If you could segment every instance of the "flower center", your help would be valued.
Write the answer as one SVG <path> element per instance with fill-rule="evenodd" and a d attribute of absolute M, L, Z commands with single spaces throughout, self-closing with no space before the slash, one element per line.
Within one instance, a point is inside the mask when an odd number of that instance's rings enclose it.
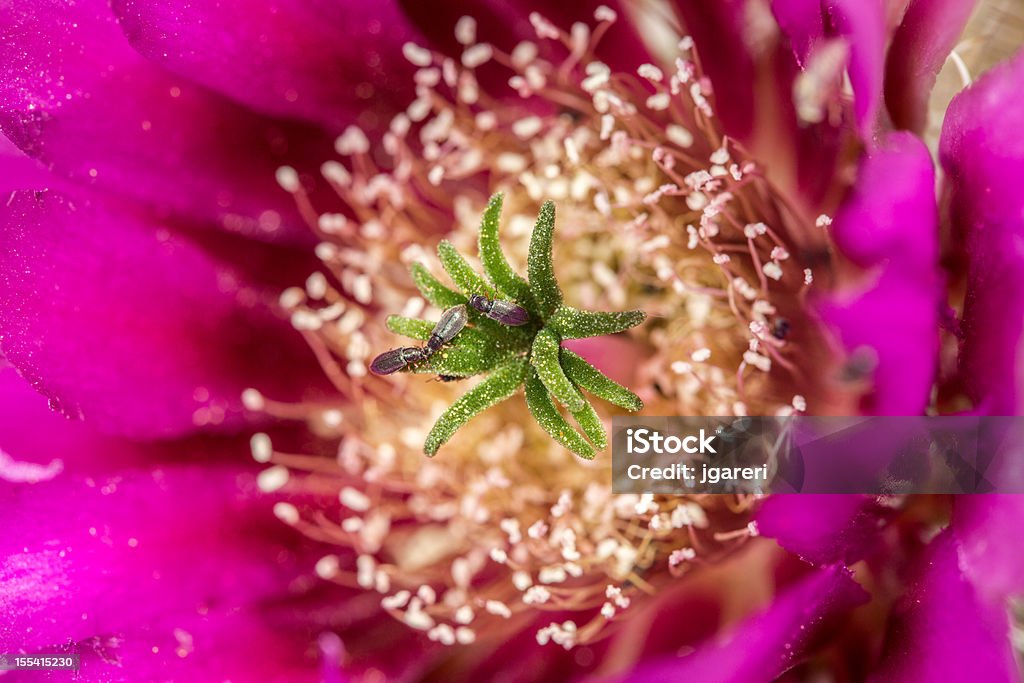
<path fill-rule="evenodd" d="M 652 592 L 692 567 L 724 556 L 758 532 L 748 518 L 753 497 L 611 495 L 608 457 L 582 463 L 533 426 L 521 402 L 508 402 L 473 419 L 436 459 L 426 460 L 420 450 L 430 426 L 456 393 L 449 384 L 412 376 L 368 376 L 367 359 L 396 343 L 383 324 L 388 313 L 437 318 L 409 281 L 406 265 L 414 260 L 442 273 L 429 250 L 442 234 L 463 252 L 472 251 L 481 210 L 491 192 L 505 192 L 503 239 L 510 257 L 525 259 L 532 218 L 542 200 L 557 202 L 561 238 L 554 260 L 567 301 L 581 308 L 640 308 L 652 317 L 607 355 L 627 355 L 628 371 L 650 414 L 786 414 L 805 411 L 816 395 L 795 394 L 792 386 L 811 386 L 798 370 L 802 354 L 828 353 L 801 305 L 814 276 L 793 254 L 827 253 L 826 235 L 776 189 L 741 146 L 721 133 L 712 90 L 689 38 L 682 39 L 671 73 L 651 64 L 638 65 L 636 74 L 616 73 L 595 58 L 595 48 L 617 16 L 605 6 L 595 12 L 596 27 L 578 23 L 567 33 L 535 13 L 530 18 L 540 40 L 554 43 L 565 56 L 559 62 L 542 59 L 538 43 L 522 42 L 509 54 L 477 40 L 475 21 L 464 16 L 455 31 L 464 48 L 460 62 L 409 44 L 404 54 L 416 67 L 417 100 L 394 118 L 378 149 L 354 126 L 336 140 L 342 160 L 323 163 L 322 174 L 352 212 L 317 214 L 295 169 L 280 168 L 277 179 L 294 197 L 322 241 L 315 250 L 325 268 L 280 298 L 343 397 L 336 405 L 281 405 L 250 389 L 245 403 L 280 417 L 300 419 L 338 448 L 335 459 L 276 450 L 265 434 L 253 436 L 253 457 L 271 465 L 259 478 L 265 491 L 287 486 L 337 497 L 343 514 L 278 503 L 277 516 L 313 538 L 354 551 L 325 555 L 315 568 L 322 578 L 379 592 L 383 609 L 442 644 L 469 643 L 485 628 L 534 625 L 538 641 L 570 647 L 593 640 L 640 595 Z M 511 92 L 503 98 L 480 89 L 476 70 L 491 61 L 508 70 Z M 542 611 L 573 612 L 574 619 L 544 625 Z"/>

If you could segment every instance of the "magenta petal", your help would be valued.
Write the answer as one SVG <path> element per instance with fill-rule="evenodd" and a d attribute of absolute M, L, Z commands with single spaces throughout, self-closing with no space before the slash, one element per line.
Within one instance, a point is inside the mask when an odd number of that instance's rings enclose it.
<path fill-rule="evenodd" d="M 798 63 L 801 67 L 805 67 L 812 48 L 824 35 L 825 28 L 823 23 L 824 11 L 819 0 L 771 0 L 771 8 L 776 20 L 784 34 L 788 38 Z"/>
<path fill-rule="evenodd" d="M 623 679 L 623 683 L 671 681 L 712 681 L 723 683 L 773 680 L 800 660 L 802 648 L 812 638 L 816 628 L 826 619 L 847 611 L 867 600 L 867 595 L 844 567 L 834 566 L 815 571 L 776 598 L 766 611 L 745 621 L 722 642 L 705 644 L 689 655 L 657 661 L 640 667 Z"/>
<path fill-rule="evenodd" d="M 938 304 L 937 287 L 931 284 L 886 268 L 881 276 L 863 288 L 837 294 L 819 305 L 819 312 L 826 324 L 838 334 L 845 348 L 851 355 L 864 357 L 872 366 L 871 390 L 862 407 L 867 414 L 886 415 L 920 415 L 928 402 L 935 375 L 938 351 Z"/>
<path fill-rule="evenodd" d="M 357 120 L 367 128 L 380 129 L 414 98 L 411 64 L 402 56 L 402 44 L 418 38 L 394 0 L 377 0 L 373 2 L 312 0 L 196 2 L 167 2 L 159 0 L 115 0 L 112 7 L 131 45 L 147 58 L 192 81 L 196 81 L 259 111 L 314 121 L 336 130 Z"/>
<path fill-rule="evenodd" d="M 862 137 L 866 140 L 871 138 L 882 96 L 885 52 L 887 39 L 883 3 L 863 0 L 831 0 L 829 9 L 839 34 L 847 38 L 850 45 L 849 77 L 855 97 L 854 108 L 857 121 Z"/>
<path fill-rule="evenodd" d="M 908 133 L 889 134 L 861 163 L 856 184 L 833 221 L 833 234 L 842 254 L 868 271 L 867 282 L 830 296 L 818 306 L 823 320 L 838 334 L 847 351 L 868 353 L 875 362 L 873 393 L 864 409 L 872 413 L 886 415 L 919 414 L 927 403 L 934 379 L 938 350 L 938 321 L 941 287 L 938 271 L 938 236 L 932 163 L 925 145 Z"/>
<path fill-rule="evenodd" d="M 952 100 L 947 112 L 940 143 L 940 155 L 948 183 L 950 216 L 968 260 L 967 289 L 962 325 L 964 336 L 959 363 L 962 382 L 981 411 L 999 415 L 1019 414 L 1024 397 L 1024 383 L 1020 361 L 1024 348 L 1024 195 L 1020 190 L 1024 182 L 1024 101 L 1019 94 L 1024 80 L 1024 54 L 1020 54 L 1011 61 L 994 69 Z"/>
<path fill-rule="evenodd" d="M 1011 682 L 1020 680 L 1010 639 L 1009 619 L 1005 606 L 981 600 L 974 587 L 961 573 L 956 540 L 948 529 L 934 540 L 918 568 L 916 578 L 902 602 L 902 606 L 887 638 L 887 651 L 880 670 L 872 679 L 875 683 L 922 681 L 948 682 L 961 681 Z"/>
<path fill-rule="evenodd" d="M 0 254 L 0 331 L 4 356 L 66 415 L 85 418 L 99 428 L 142 436 L 172 436 L 187 433 L 202 425 L 236 427 L 245 419 L 239 396 L 246 387 L 255 386 L 295 398 L 307 378 L 295 368 L 281 369 L 281 357 L 303 358 L 301 341 L 286 324 L 271 317 L 262 303 L 262 294 L 188 241 L 142 223 L 138 218 L 48 193 L 16 193 L 3 205 L 0 231 L 6 248 Z"/>
<path fill-rule="evenodd" d="M 975 5 L 975 0 L 912 0 L 892 40 L 886 60 L 885 95 L 886 106 L 894 124 L 898 127 L 921 133 L 927 124 L 927 103 L 938 73 L 958 39 Z"/>
<path fill-rule="evenodd" d="M 717 0 L 713 2 L 693 2 L 686 0 L 677 0 L 673 3 L 683 20 L 684 29 L 694 40 L 704 69 L 714 86 L 715 112 L 722 121 L 729 134 L 740 139 L 746 139 L 754 128 L 755 66 L 751 53 L 746 0 Z"/>
<path fill-rule="evenodd" d="M 199 613 L 184 613 L 175 618 L 172 626 L 143 627 L 137 630 L 122 631 L 119 636 L 98 636 L 66 646 L 50 648 L 49 652 L 71 651 L 79 653 L 82 661 L 81 680 L 132 683 L 139 681 L 230 681 L 237 683 L 322 683 L 315 651 L 308 646 L 313 636 L 284 631 L 251 610 L 218 608 Z"/>
<path fill-rule="evenodd" d="M 56 178 L 39 162 L 29 157 L 4 136 L 0 134 L 0 193 L 5 195 L 13 190 L 24 189 L 35 189 L 49 185 L 53 185 Z"/>
<path fill-rule="evenodd" d="M 883 69 L 887 36 L 882 2 L 871 0 L 772 0 L 772 9 L 781 28 L 789 39 L 799 64 L 804 65 L 812 49 L 823 38 L 837 36 L 846 39 L 850 50 L 848 69 L 851 83 L 855 95 L 854 110 L 862 137 L 870 139 L 877 114 L 878 104 L 882 93 Z"/>
<path fill-rule="evenodd" d="M 0 599 L 4 620 L 0 630 L 0 644 L 6 653 L 16 650 L 45 651 L 46 647 L 106 636 L 142 639 L 133 648 L 152 647 L 152 640 L 171 637 L 175 628 L 186 622 L 201 628 L 208 611 L 223 614 L 235 610 L 253 613 L 265 599 L 282 597 L 289 580 L 301 572 L 291 547 L 273 536 L 292 539 L 294 534 L 274 520 L 267 501 L 256 490 L 254 477 L 236 468 L 208 464 L 124 471 L 117 476 L 80 477 L 61 475 L 52 480 L 34 484 L 0 482 L 0 508 L 6 525 L 0 544 Z"/>
<path fill-rule="evenodd" d="M 979 591 L 994 602 L 1002 601 L 1008 597 L 1024 593 L 1024 553 L 1019 544 L 1011 540 L 1019 537 L 1021 524 L 1024 519 L 1024 495 L 990 495 L 956 496 L 954 503 L 954 512 L 951 526 L 960 546 L 959 561 L 965 573 Z"/>
<path fill-rule="evenodd" d="M 163 212 L 179 214 L 261 239 L 308 239 L 308 228 L 300 221 L 291 198 L 276 185 L 274 171 L 284 163 L 315 168 L 330 149 L 330 141 L 308 139 L 311 133 L 258 116 L 149 62 L 129 47 L 106 3 L 90 0 L 69 4 L 52 0 L 25 2 L 20 0 L 0 7 L 0 62 L 4 71 L 0 84 L 0 123 L 6 136 L 29 155 L 46 163 L 57 175 L 146 202 Z"/>
<path fill-rule="evenodd" d="M 808 562 L 819 565 L 836 563 L 851 564 L 863 558 L 870 550 L 878 534 L 879 517 L 873 509 L 870 498 L 856 495 L 775 495 L 767 498 L 756 515 L 759 532 L 764 536 L 776 539 L 781 546 Z"/>

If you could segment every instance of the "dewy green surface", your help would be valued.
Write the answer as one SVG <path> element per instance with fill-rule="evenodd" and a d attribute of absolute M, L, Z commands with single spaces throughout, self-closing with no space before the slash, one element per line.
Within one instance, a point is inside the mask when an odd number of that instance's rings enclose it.
<path fill-rule="evenodd" d="M 481 412 L 512 396 L 523 384 L 528 366 L 524 359 L 517 358 L 502 366 L 493 372 L 479 384 L 467 392 L 448 408 L 437 421 L 427 437 L 424 447 L 425 454 L 432 457 L 442 445 L 464 424 L 470 419 Z"/>
<path fill-rule="evenodd" d="M 598 312 L 584 311 L 563 305 L 558 308 L 548 322 L 549 327 L 553 329 L 564 339 L 577 339 L 618 333 L 636 326 L 645 319 L 646 315 L 640 311 L 610 312 Z"/>
<path fill-rule="evenodd" d="M 503 201 L 503 195 L 499 193 L 494 195 L 489 202 L 480 226 L 479 249 L 481 261 L 486 274 L 497 289 L 515 301 L 521 302 L 525 308 L 536 309 L 536 304 L 528 282 L 512 269 L 505 256 L 500 244 L 499 227 Z"/>
<path fill-rule="evenodd" d="M 612 380 L 581 357 L 570 350 L 563 348 L 560 354 L 563 367 L 567 374 L 578 386 L 608 402 L 633 412 L 643 409 L 643 403 L 639 397 L 627 388 Z"/>
<path fill-rule="evenodd" d="M 539 307 L 540 312 L 545 319 L 562 303 L 562 294 L 554 273 L 552 255 L 555 218 L 555 204 L 548 200 L 541 207 L 530 241 L 527 264 L 530 289 Z"/>
<path fill-rule="evenodd" d="M 527 310 L 531 320 L 523 327 L 507 327 L 470 309 L 468 327 L 426 361 L 406 367 L 403 372 L 443 374 L 462 378 L 485 373 L 486 378 L 455 401 L 438 419 L 425 441 L 424 452 L 431 456 L 474 416 L 514 395 L 525 383 L 527 404 L 534 419 L 557 442 L 585 459 L 607 446 L 607 436 L 601 420 L 580 389 L 633 412 L 644 406 L 635 393 L 610 379 L 577 354 L 561 347 L 561 339 L 590 337 L 621 332 L 643 322 L 647 315 L 641 311 L 611 312 L 582 311 L 564 305 L 552 262 L 556 207 L 550 201 L 542 205 L 531 239 L 527 261 L 528 280 L 513 271 L 501 248 L 499 234 L 502 194 L 492 196 L 481 222 L 479 247 L 486 280 L 449 241 L 442 241 L 438 248 L 439 260 L 456 288 L 445 285 L 420 264 L 411 265 L 411 276 L 424 298 L 442 309 L 465 302 L 473 293 L 512 301 Z M 392 316 L 386 322 L 391 331 L 421 342 L 427 339 L 436 322 Z M 583 433 L 573 427 L 559 411 L 559 403 L 570 412 Z"/>
<path fill-rule="evenodd" d="M 557 334 L 548 328 L 544 328 L 536 335 L 531 350 L 530 361 L 539 378 L 547 389 L 557 401 L 571 411 L 581 411 L 585 400 L 566 375 L 561 366 L 559 354 L 560 348 L 560 340 Z"/>
<path fill-rule="evenodd" d="M 526 383 L 526 398 L 529 410 L 536 421 L 555 441 L 585 459 L 592 459 L 594 455 L 594 450 L 586 441 L 565 419 L 559 412 L 548 391 L 537 375 L 536 371 L 531 368 Z"/>
<path fill-rule="evenodd" d="M 410 268 L 414 283 L 424 298 L 430 303 L 443 309 L 467 302 L 467 298 L 446 286 L 436 278 L 420 263 L 414 263 Z"/>

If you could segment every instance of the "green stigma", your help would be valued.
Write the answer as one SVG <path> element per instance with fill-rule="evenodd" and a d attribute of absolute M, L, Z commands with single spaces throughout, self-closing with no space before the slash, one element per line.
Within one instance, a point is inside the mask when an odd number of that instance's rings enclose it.
<path fill-rule="evenodd" d="M 443 309 L 467 303 L 474 294 L 512 303 L 528 312 L 529 320 L 523 325 L 509 326 L 469 307 L 469 324 L 450 343 L 420 363 L 411 364 L 402 371 L 461 378 L 484 374 L 485 378 L 448 407 L 425 438 L 424 451 L 430 457 L 475 415 L 515 395 L 524 387 L 528 409 L 540 427 L 559 444 L 588 460 L 607 445 L 606 430 L 584 391 L 633 412 L 644 406 L 636 394 L 614 381 L 577 354 L 561 346 L 561 341 L 619 333 L 641 323 L 647 318 L 643 311 L 609 312 L 584 311 L 565 305 L 553 268 L 552 250 L 555 221 L 555 203 L 544 202 L 531 235 L 527 262 L 528 278 L 521 277 L 508 263 L 498 238 L 503 195 L 492 195 L 481 221 L 478 250 L 485 275 L 480 275 L 447 240 L 437 246 L 441 264 L 456 288 L 445 285 L 419 263 L 411 265 L 411 276 L 425 300 Z M 425 342 L 430 338 L 434 322 L 391 315 L 386 324 L 394 333 Z M 563 412 L 571 416 L 576 426 L 569 422 Z"/>

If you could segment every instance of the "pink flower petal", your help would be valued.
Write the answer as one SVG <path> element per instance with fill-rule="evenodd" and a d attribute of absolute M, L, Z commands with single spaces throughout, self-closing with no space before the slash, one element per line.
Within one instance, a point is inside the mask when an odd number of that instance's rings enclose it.
<path fill-rule="evenodd" d="M 849 76 L 854 95 L 854 110 L 861 135 L 866 141 L 871 139 L 875 125 L 883 88 L 884 64 L 887 36 L 882 3 L 862 0 L 831 0 L 829 8 L 839 35 L 846 37 L 850 44 Z"/>
<path fill-rule="evenodd" d="M 855 495 L 777 495 L 766 498 L 757 515 L 758 529 L 763 536 L 776 539 L 781 546 L 808 562 L 820 565 L 835 563 L 851 564 L 863 558 L 875 544 L 880 517 L 874 511 L 869 497 Z"/>
<path fill-rule="evenodd" d="M 820 0 L 772 0 L 771 5 L 772 11 L 780 27 L 790 43 L 798 63 L 802 68 L 806 67 L 808 58 L 813 47 L 824 36 L 823 18 L 823 11 Z"/>
<path fill-rule="evenodd" d="M 886 640 L 886 653 L 880 668 L 871 679 L 874 683 L 898 683 L 906 681 L 934 681 L 938 682 L 973 681 L 1009 682 L 1019 680 L 1019 673 L 1010 639 L 1008 615 L 1005 606 L 981 600 L 975 588 L 961 573 L 958 557 L 958 543 L 947 530 L 934 540 L 918 566 L 911 586 L 904 598 Z"/>
<path fill-rule="evenodd" d="M 975 0 L 912 0 L 892 40 L 886 60 L 885 99 L 888 111 L 896 126 L 921 134 L 927 123 L 927 103 L 938 73 L 958 39 L 975 5 Z"/>
<path fill-rule="evenodd" d="M 869 353 L 874 363 L 873 391 L 865 408 L 869 413 L 886 415 L 919 414 L 927 403 L 934 379 L 938 352 L 938 318 L 942 287 L 938 273 L 938 234 L 932 163 L 927 150 L 921 142 L 905 132 L 887 136 L 862 162 L 854 188 L 836 216 L 831 229 L 841 252 L 868 272 L 865 281 L 833 295 L 819 304 L 822 317 L 838 334 L 847 351 Z"/>
<path fill-rule="evenodd" d="M 740 139 L 747 139 L 754 128 L 756 108 L 754 91 L 756 76 L 746 18 L 747 0 L 721 0 L 714 2 L 691 2 L 684 0 L 677 0 L 674 4 L 683 21 L 684 29 L 694 39 L 704 70 L 714 85 L 715 112 L 731 135 Z"/>
<path fill-rule="evenodd" d="M 1024 402 L 1024 368 L 1020 361 L 1024 352 L 1024 195 L 1020 189 L 1024 180 L 1024 101 L 1019 94 L 1024 77 L 1024 53 L 988 73 L 952 100 L 946 115 L 940 145 L 940 157 L 946 173 L 951 221 L 958 241 L 958 251 L 967 257 L 967 288 L 962 325 L 964 335 L 959 362 L 960 378 L 979 410 L 996 415 L 1019 414 Z"/>
<path fill-rule="evenodd" d="M 301 340 L 285 323 L 271 317 L 264 302 L 265 294 L 186 240 L 143 223 L 138 217 L 50 193 L 15 193 L 2 208 L 2 233 L 6 248 L 0 255 L 0 328 L 4 356 L 66 415 L 84 418 L 100 428 L 140 436 L 176 436 L 204 427 L 233 428 L 245 423 L 239 394 L 250 385 L 294 399 L 314 375 Z M 280 365 L 283 358 L 290 358 L 287 369 Z"/>
<path fill-rule="evenodd" d="M 798 121 L 793 91 L 800 70 L 798 55 L 786 41 L 776 38 L 778 30 L 771 15 L 750 0 L 723 0 L 719 2 L 693 2 L 678 0 L 673 4 L 683 21 L 683 30 L 693 37 L 702 66 L 713 85 L 715 115 L 721 119 L 726 132 L 749 147 L 755 156 L 763 160 L 769 173 L 784 186 L 791 183 L 794 194 L 798 194 L 810 211 L 817 211 L 826 199 L 836 172 L 837 156 L 850 127 L 833 125 L 828 119 L 812 124 Z M 821 16 L 805 13 L 801 4 L 795 3 L 801 11 L 794 18 L 807 20 L 820 33 Z M 785 19 L 776 12 L 779 23 Z M 795 32 L 786 32 L 791 39 Z"/>
<path fill-rule="evenodd" d="M 206 224 L 268 240 L 310 240 L 307 227 L 300 221 L 291 198 L 277 186 L 273 172 L 286 162 L 301 168 L 316 168 L 331 148 L 329 138 L 314 139 L 311 131 L 261 117 L 147 61 L 128 45 L 106 3 L 92 0 L 68 4 L 52 0 L 29 2 L 18 0 L 0 8 L 0 62 L 4 71 L 0 80 L 0 123 L 6 136 L 25 152 L 47 164 L 58 176 L 142 201 L 163 213 L 179 214 Z"/>
<path fill-rule="evenodd" d="M 412 74 L 415 67 L 402 56 L 402 44 L 419 39 L 395 0 L 325 2 L 321 0 L 288 0 L 269 2 L 230 1 L 220 2 L 163 2 L 159 0 L 116 0 L 111 6 L 131 45 L 145 57 L 188 80 L 200 83 L 241 103 L 270 115 L 303 118 L 339 132 L 346 125 L 357 122 L 376 131 L 385 128 L 392 115 L 403 109 L 414 98 Z"/>
<path fill-rule="evenodd" d="M 954 501 L 954 512 L 951 526 L 960 546 L 959 559 L 965 574 L 974 583 L 978 591 L 994 602 L 1000 602 L 1010 596 L 1024 594 L 1024 556 L 1019 545 L 1010 540 L 1018 536 L 1021 523 L 1024 518 L 1024 495 L 987 494 L 989 495 L 957 496 Z"/>
<path fill-rule="evenodd" d="M 744 621 L 726 639 L 713 643 L 708 643 L 691 654 L 660 660 L 641 666 L 621 681 L 624 683 L 670 681 L 715 681 L 721 683 L 773 680 L 800 660 L 802 650 L 825 619 L 835 617 L 866 601 L 867 596 L 844 567 L 830 567 L 814 571 L 776 598 L 767 610 Z"/>
<path fill-rule="evenodd" d="M 871 139 L 883 86 L 883 70 L 887 37 L 882 3 L 872 0 L 773 0 L 772 9 L 781 27 L 791 42 L 795 54 L 800 65 L 805 65 L 811 51 L 824 38 L 834 36 L 845 38 L 850 50 L 848 68 L 851 84 L 855 95 L 854 108 L 857 121 L 862 137 L 867 140 Z"/>
<path fill-rule="evenodd" d="M 0 482 L 0 509 L 5 520 L 5 533 L 0 543 L 0 608 L 5 617 L 0 629 L 0 645 L 6 653 L 23 648 L 33 653 L 71 642 L 84 643 L 96 638 L 118 638 L 129 652 L 141 653 L 173 641 L 175 628 L 187 630 L 212 661 L 214 644 L 199 638 L 224 626 L 216 623 L 236 612 L 238 622 L 251 621 L 259 628 L 261 601 L 286 596 L 289 579 L 298 574 L 295 535 L 272 517 L 270 503 L 257 493 L 254 476 L 234 467 L 206 464 L 125 470 L 119 474 L 88 477 L 61 474 L 52 480 L 33 484 Z M 172 648 L 162 654 L 167 661 L 176 656 Z"/>

